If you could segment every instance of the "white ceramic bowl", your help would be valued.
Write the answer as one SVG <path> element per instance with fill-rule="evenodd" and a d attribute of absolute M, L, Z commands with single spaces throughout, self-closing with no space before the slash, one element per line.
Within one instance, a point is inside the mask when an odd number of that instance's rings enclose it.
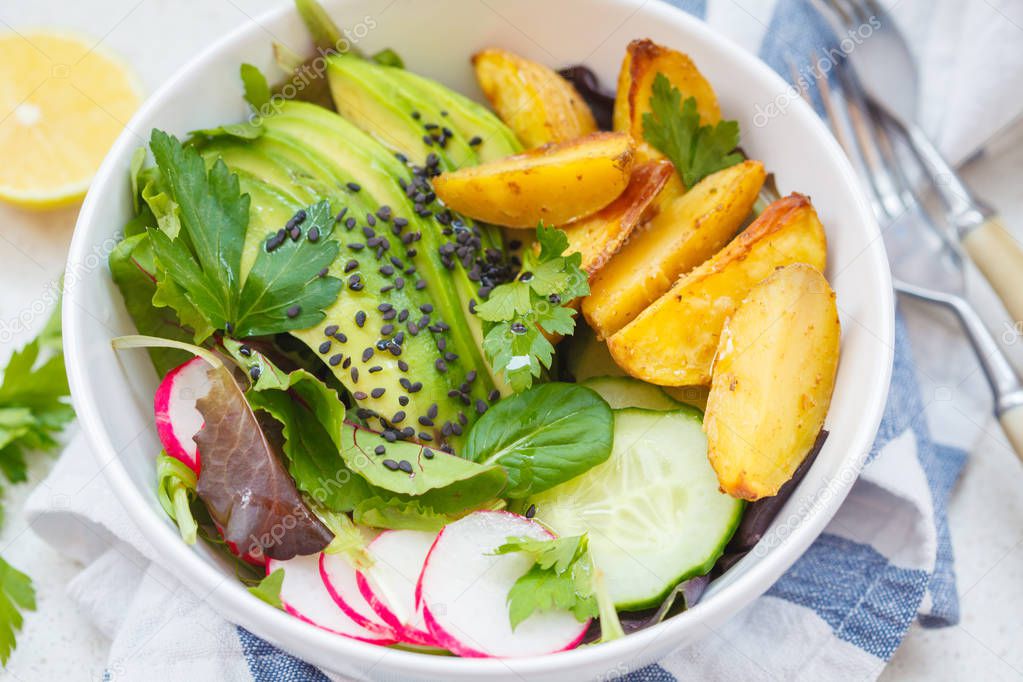
<path fill-rule="evenodd" d="M 605 84 L 613 86 L 626 43 L 645 36 L 689 53 L 717 91 L 724 115 L 740 121 L 743 149 L 776 173 L 781 192 L 799 191 L 812 196 L 829 236 L 829 277 L 837 292 L 843 327 L 843 349 L 834 397 L 827 423 L 831 435 L 812 468 L 757 549 L 716 582 L 697 606 L 669 621 L 608 644 L 530 659 L 490 660 L 437 657 L 377 647 L 329 634 L 264 604 L 247 593 L 223 561 L 202 546 L 187 548 L 157 502 L 154 492 L 154 456 L 160 448 L 153 425 L 151 404 L 157 378 L 141 351 L 113 353 L 111 338 L 134 330 L 105 266 L 105 258 L 131 210 L 127 173 L 131 153 L 157 127 L 178 133 L 244 118 L 246 110 L 240 96 L 238 64 L 250 61 L 272 74 L 270 35 L 290 46 L 306 45 L 305 29 L 290 4 L 244 26 L 196 58 L 149 99 L 114 146 L 95 179 L 81 212 L 69 256 L 64 323 L 67 361 L 75 408 L 101 468 L 113 490 L 166 565 L 223 616 L 290 652 L 324 668 L 342 673 L 385 679 L 501 680 L 609 678 L 655 661 L 676 647 L 693 642 L 764 592 L 792 564 L 822 530 L 845 497 L 869 451 L 881 417 L 889 381 L 893 343 L 893 298 L 886 259 L 878 230 L 850 166 L 822 123 L 776 74 L 742 48 L 711 32 L 704 24 L 663 3 L 631 0 L 492 0 L 486 2 L 397 0 L 384 8 L 372 0 L 340 0 L 327 6 L 362 48 L 371 51 L 394 46 L 413 69 L 466 93 L 478 94 L 468 57 L 482 47 L 499 45 L 554 66 L 585 63 L 594 69 Z M 773 102 L 787 105 L 773 119 L 755 115 Z"/>

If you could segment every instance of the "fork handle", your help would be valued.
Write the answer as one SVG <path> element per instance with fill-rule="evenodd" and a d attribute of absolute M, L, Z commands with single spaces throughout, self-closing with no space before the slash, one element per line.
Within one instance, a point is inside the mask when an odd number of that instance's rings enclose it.
<path fill-rule="evenodd" d="M 962 238 L 962 243 L 966 251 L 995 291 L 1014 321 L 1023 324 L 1023 248 L 1009 233 L 998 216 L 994 215 L 985 219 L 981 224 L 965 233 Z"/>
<path fill-rule="evenodd" d="M 1023 461 L 1023 403 L 1012 407 L 1001 413 L 998 418 L 1004 432 L 1010 444 L 1018 457 Z"/>

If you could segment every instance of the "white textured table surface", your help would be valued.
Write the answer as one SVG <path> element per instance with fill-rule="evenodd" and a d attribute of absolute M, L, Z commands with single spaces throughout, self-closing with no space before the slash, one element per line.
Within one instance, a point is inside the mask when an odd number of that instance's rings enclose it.
<path fill-rule="evenodd" d="M 914 626 L 882 677 L 889 679 L 956 679 L 1023 680 L 1023 508 L 1023 467 L 1012 455 L 992 420 L 971 418 L 985 412 L 991 401 L 974 357 L 964 350 L 948 317 L 918 305 L 905 307 L 918 360 L 923 396 L 935 431 L 945 440 L 971 449 L 971 456 L 951 502 L 951 523 L 963 619 L 958 626 L 935 631 Z M 64 0 L 5 1 L 0 7 L 0 30 L 23 30 L 38 26 L 61 27 L 82 32 L 125 58 L 136 69 L 148 93 L 190 57 L 223 34 L 248 21 L 280 0 L 95 0 L 71 3 Z M 0 553 L 35 579 L 39 600 L 37 612 L 29 614 L 16 651 L 2 677 L 18 680 L 102 680 L 107 640 L 82 617 L 64 593 L 64 585 L 80 568 L 34 537 L 18 511 L 29 490 L 43 478 L 47 462 L 34 464 L 28 484 L 7 490 L 4 501 L 9 514 L 0 536 Z M 77 209 L 38 214 L 0 207 L 0 362 L 45 321 L 34 307 L 46 299 L 61 271 Z M 1018 143 L 998 145 L 1006 151 L 977 160 L 966 169 L 967 180 L 1001 210 L 1011 230 L 1023 239 L 1023 129 L 1007 132 Z M 1023 360 L 1023 341 L 1000 321 L 997 307 L 983 290 L 977 294 L 993 329 L 1007 341 L 1015 361 Z"/>

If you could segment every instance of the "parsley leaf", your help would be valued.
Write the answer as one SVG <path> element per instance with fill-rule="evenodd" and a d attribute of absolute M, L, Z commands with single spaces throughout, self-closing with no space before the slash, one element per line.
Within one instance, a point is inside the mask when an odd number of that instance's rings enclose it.
<path fill-rule="evenodd" d="M 686 187 L 691 187 L 708 175 L 741 162 L 744 156 L 733 151 L 739 144 L 739 130 L 737 121 L 720 121 L 714 126 L 700 126 L 696 98 L 688 97 L 683 103 L 680 93 L 661 72 L 655 76 L 650 101 L 651 112 L 643 113 L 643 130 L 646 141 L 667 156 L 677 169 Z"/>
<path fill-rule="evenodd" d="M 529 555 L 536 563 L 512 586 L 507 598 L 510 622 L 513 630 L 536 611 L 569 610 L 580 623 L 599 614 L 597 599 L 594 594 L 593 565 L 587 550 L 587 537 L 583 535 L 543 540 L 521 537 L 510 537 L 493 554 L 504 554 L 519 552 Z"/>
<path fill-rule="evenodd" d="M 27 466 L 24 450 L 47 450 L 56 446 L 55 435 L 75 416 L 67 400 L 69 393 L 63 357 L 57 346 L 45 359 L 40 359 L 44 345 L 53 346 L 53 332 L 47 332 L 53 324 L 52 320 L 42 334 L 11 356 L 0 383 L 0 470 L 12 484 L 26 480 Z M 59 316 L 59 308 L 54 316 Z"/>
<path fill-rule="evenodd" d="M 240 77 L 242 81 L 244 90 L 244 98 L 255 110 L 259 111 L 271 101 L 271 91 L 267 80 L 263 73 L 255 66 L 247 63 L 243 63 L 240 68 Z"/>
<path fill-rule="evenodd" d="M 35 597 L 35 591 L 30 578 L 13 567 L 0 556 L 0 661 L 5 665 L 16 644 L 16 632 L 22 628 L 23 618 L 21 611 L 26 610 L 35 610 L 36 606 Z"/>
<path fill-rule="evenodd" d="M 278 568 L 260 580 L 258 584 L 249 587 L 247 591 L 273 607 L 284 610 L 280 595 L 284 577 L 284 568 Z"/>
<path fill-rule="evenodd" d="M 0 382 L 0 470 L 11 483 L 24 482 L 27 474 L 26 450 L 48 450 L 56 445 L 55 435 L 75 416 L 67 400 L 69 392 L 60 340 L 60 305 L 37 337 L 11 356 Z M 30 578 L 13 567 L 0 556 L 0 662 L 6 663 L 16 645 L 15 634 L 23 624 L 22 610 L 35 610 L 35 592 Z"/>
<path fill-rule="evenodd" d="M 148 230 L 156 260 L 157 289 L 153 299 L 154 305 L 174 308 L 183 324 L 192 328 L 197 344 L 219 328 L 239 337 L 274 334 L 313 326 L 324 317 L 322 310 L 335 302 L 341 287 L 341 280 L 319 274 L 336 259 L 340 244 L 329 238 L 333 225 L 329 202 L 322 201 L 306 209 L 305 218 L 296 227 L 298 238 L 270 239 L 260 249 L 250 272 L 243 279 L 241 263 L 249 217 L 250 197 L 240 192 L 238 177 L 219 159 L 208 172 L 199 152 L 160 130 L 153 130 L 151 147 L 167 193 L 172 198 L 181 227 L 176 235 L 163 228 Z"/>
<path fill-rule="evenodd" d="M 563 255 L 570 245 L 563 231 L 540 224 L 537 231 L 538 253 L 530 251 L 525 254 L 523 269 L 518 280 L 495 287 L 486 301 L 476 306 L 476 314 L 486 323 L 483 349 L 493 367 L 504 373 L 513 390 L 520 392 L 529 388 L 544 368 L 550 368 L 555 348 L 545 334 L 571 335 L 575 326 L 575 312 L 566 306 L 574 299 L 589 294 L 588 278 L 581 268 L 581 253 Z"/>

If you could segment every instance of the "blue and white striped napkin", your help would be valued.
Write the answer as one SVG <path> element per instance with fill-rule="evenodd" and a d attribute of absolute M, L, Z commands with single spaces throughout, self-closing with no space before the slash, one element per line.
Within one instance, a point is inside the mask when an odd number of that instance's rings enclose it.
<path fill-rule="evenodd" d="M 679 650 L 660 662 L 625 676 L 632 681 L 694 679 L 874 679 L 892 656 L 914 618 L 932 628 L 957 622 L 958 602 L 946 511 L 947 498 L 964 462 L 966 452 L 934 442 L 929 431 L 904 322 L 898 320 L 894 372 L 886 411 L 870 460 L 839 513 L 801 559 L 762 597 L 697 645 Z M 28 503 L 28 514 L 36 533 L 87 566 L 69 585 L 69 591 L 84 613 L 112 640 L 107 666 L 107 679 L 212 679 L 237 681 L 326 680 L 325 673 L 273 647 L 217 615 L 164 568 L 108 490 L 82 437 L 75 438 L 43 485 Z M 788 74 L 787 57 L 804 64 L 812 49 L 824 51 L 835 38 L 805 0 L 676 0 L 672 1 L 755 51 L 782 75 Z M 1002 99 L 987 118 L 947 117 L 930 121 L 930 131 L 952 158 L 961 159 L 976 150 L 989 136 L 1023 111 L 1023 91 L 1004 87 L 996 95 L 981 87 L 971 101 Z M 941 50 L 956 49 L 961 62 L 971 43 L 957 31 L 958 41 L 940 40 L 955 25 L 955 7 L 961 15 L 975 12 L 954 0 L 904 1 L 896 16 L 915 16 L 911 32 L 919 54 L 941 60 Z M 1023 73 L 1022 64 L 1009 64 L 1015 74 Z M 953 75 L 946 81 L 971 82 Z M 924 63 L 924 100 L 928 98 Z M 925 9 L 930 20 L 919 21 Z"/>

